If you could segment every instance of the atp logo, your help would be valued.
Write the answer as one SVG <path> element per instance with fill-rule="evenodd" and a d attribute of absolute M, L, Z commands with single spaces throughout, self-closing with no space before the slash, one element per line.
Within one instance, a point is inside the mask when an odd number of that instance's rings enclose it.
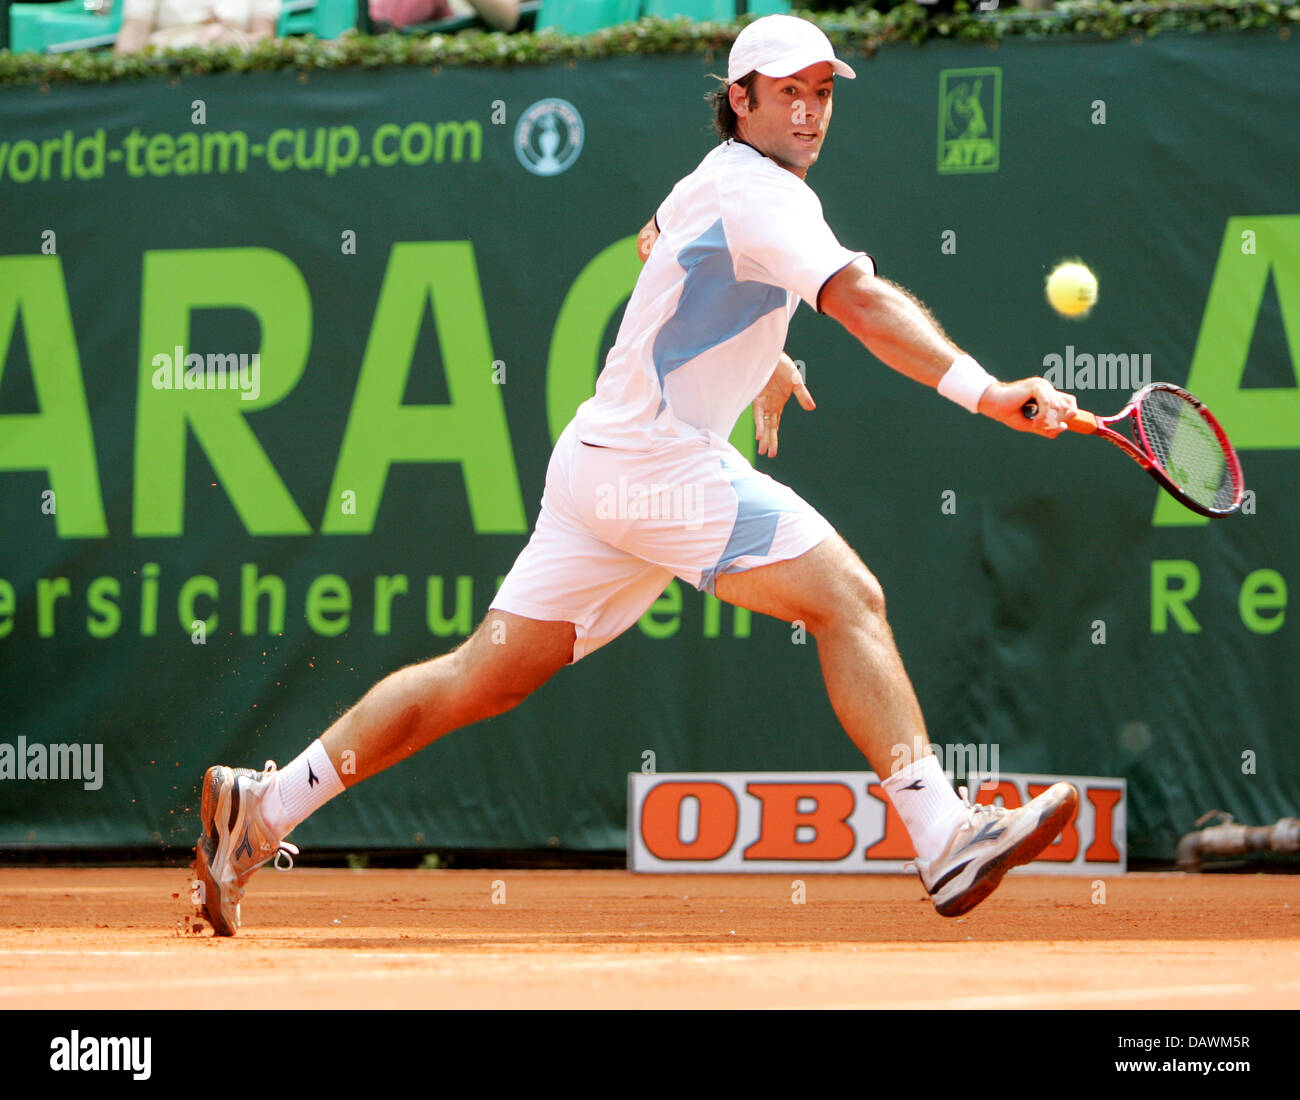
<path fill-rule="evenodd" d="M 940 74 L 938 136 L 938 170 L 939 174 L 989 173 L 998 171 L 1000 154 L 1001 69 L 995 67 L 942 70 Z"/>
<path fill-rule="evenodd" d="M 567 101 L 559 98 L 549 98 L 534 103 L 521 114 L 517 123 L 514 136 L 515 151 L 521 163 L 528 171 L 540 176 L 553 176 L 563 173 L 578 159 L 584 143 L 584 125 L 578 110 Z"/>

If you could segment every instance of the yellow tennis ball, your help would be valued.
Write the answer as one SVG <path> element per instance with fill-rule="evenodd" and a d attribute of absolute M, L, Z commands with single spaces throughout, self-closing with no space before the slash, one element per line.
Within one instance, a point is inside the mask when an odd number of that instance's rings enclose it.
<path fill-rule="evenodd" d="M 1078 318 L 1085 316 L 1096 302 L 1098 295 L 1098 283 L 1096 277 L 1088 267 L 1078 260 L 1058 263 L 1046 280 L 1046 296 L 1051 306 L 1059 313 L 1067 317 Z"/>

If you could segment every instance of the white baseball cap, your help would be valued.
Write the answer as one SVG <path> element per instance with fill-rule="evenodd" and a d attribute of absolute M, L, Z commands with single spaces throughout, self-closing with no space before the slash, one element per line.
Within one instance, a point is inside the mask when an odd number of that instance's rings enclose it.
<path fill-rule="evenodd" d="M 832 44 L 818 26 L 803 19 L 787 15 L 769 15 L 750 23 L 738 35 L 730 51 L 728 65 L 728 83 L 733 83 L 754 71 L 769 77 L 786 77 L 820 62 L 830 62 L 836 75 L 854 79 L 857 75 L 850 66 L 835 57 Z"/>

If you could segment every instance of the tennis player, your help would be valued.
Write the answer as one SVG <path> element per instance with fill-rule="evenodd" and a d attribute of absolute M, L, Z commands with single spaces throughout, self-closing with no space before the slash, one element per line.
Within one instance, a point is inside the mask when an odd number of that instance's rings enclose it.
<path fill-rule="evenodd" d="M 248 877 L 272 857 L 298 850 L 284 839 L 314 811 L 346 788 L 405 760 L 444 734 L 513 708 L 563 667 L 585 657 L 632 626 L 675 576 L 728 602 L 790 622 L 801 620 L 815 637 L 825 684 L 837 718 L 883 782 L 916 848 L 915 866 L 940 915 L 957 916 L 981 902 L 1011 867 L 1031 861 L 1056 838 L 1078 806 L 1076 789 L 1060 782 L 1019 809 L 974 805 L 953 791 L 935 756 L 926 752 L 895 771 L 897 745 L 929 747 L 920 707 L 894 643 L 879 582 L 826 519 L 792 490 L 756 470 L 726 441 L 740 414 L 752 403 L 761 452 L 776 454 L 780 415 L 792 393 L 808 409 L 813 399 L 783 347 L 790 319 L 801 300 L 839 322 L 882 362 L 964 407 L 1016 430 L 1056 437 L 1076 404 L 1040 377 L 1000 383 L 953 343 L 915 297 L 877 274 L 872 257 L 839 244 L 804 176 L 819 157 L 831 118 L 835 77 L 855 77 L 816 25 L 791 16 L 768 16 L 745 27 L 730 51 L 727 80 L 711 97 L 722 142 L 670 192 L 640 236 L 642 270 L 595 391 L 562 433 L 550 459 L 537 526 L 475 632 L 455 651 L 389 674 L 283 770 L 212 767 L 205 772 L 195 870 L 202 911 L 218 935 L 235 934 Z M 1032 397 L 1042 412 L 1031 422 L 1019 410 Z"/>

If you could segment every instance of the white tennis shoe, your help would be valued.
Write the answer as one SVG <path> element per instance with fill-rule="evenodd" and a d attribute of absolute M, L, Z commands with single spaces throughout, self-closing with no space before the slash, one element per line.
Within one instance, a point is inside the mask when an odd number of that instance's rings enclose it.
<path fill-rule="evenodd" d="M 1019 809 L 1007 809 L 999 806 L 971 804 L 965 786 L 958 789 L 969 809 L 941 856 L 929 861 L 917 858 L 913 862 L 940 915 L 954 917 L 966 913 L 990 895 L 1010 868 L 1031 862 L 1058 837 L 1078 808 L 1078 792 L 1070 783 L 1058 782 Z"/>
<path fill-rule="evenodd" d="M 217 765 L 209 768 L 204 776 L 201 805 L 202 832 L 195 848 L 194 877 L 195 900 L 201 915 L 210 922 L 217 936 L 234 936 L 241 923 L 240 905 L 249 877 L 274 856 L 278 870 L 292 868 L 292 857 L 300 850 L 272 833 L 261 815 L 261 801 L 270 785 L 270 778 L 276 764 L 269 760 L 261 771 Z M 289 862 L 281 868 L 280 859 L 282 854 Z"/>

